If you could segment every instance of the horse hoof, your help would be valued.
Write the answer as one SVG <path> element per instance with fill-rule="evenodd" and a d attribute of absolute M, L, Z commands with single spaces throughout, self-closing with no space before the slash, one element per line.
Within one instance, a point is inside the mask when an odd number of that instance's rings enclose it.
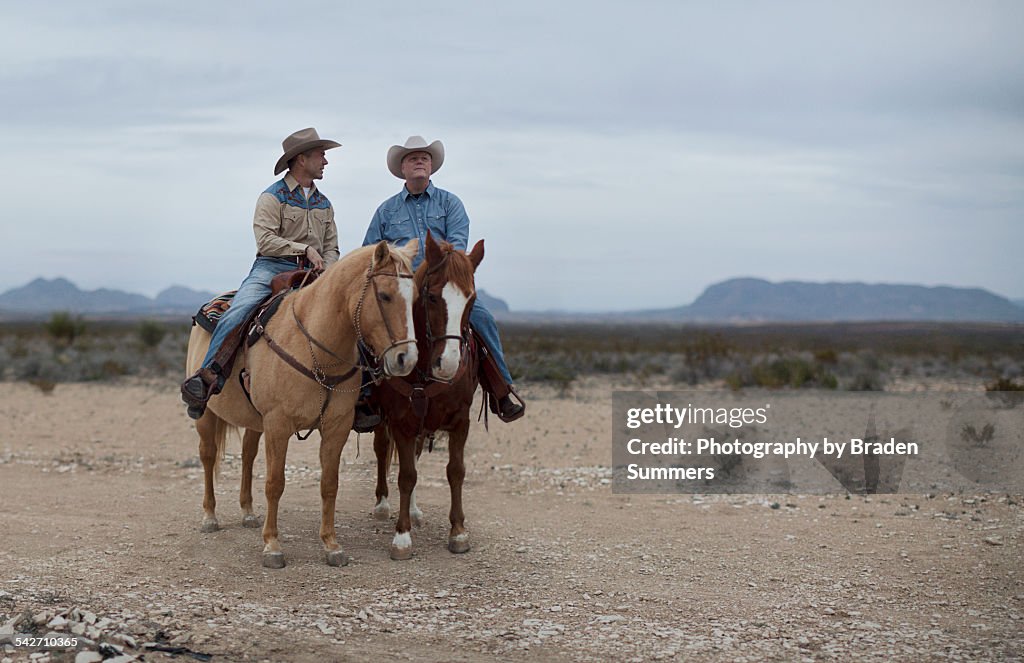
<path fill-rule="evenodd" d="M 373 517 L 377 520 L 382 521 L 386 521 L 390 519 L 390 506 L 385 503 L 383 504 L 378 504 L 373 510 Z"/>
<path fill-rule="evenodd" d="M 266 568 L 277 569 L 285 568 L 285 559 L 282 552 L 264 552 L 262 558 L 262 566 Z"/>
<path fill-rule="evenodd" d="M 392 545 L 390 549 L 390 558 L 393 560 L 400 561 L 412 559 L 412 546 L 404 547 L 400 547 Z"/>
<path fill-rule="evenodd" d="M 460 554 L 468 552 L 471 548 L 468 533 L 463 533 L 449 538 L 448 545 L 448 549 L 451 553 Z"/>
<path fill-rule="evenodd" d="M 346 566 L 349 562 L 349 557 L 343 552 L 345 551 L 339 549 L 339 550 L 330 551 L 326 553 L 326 562 L 329 566 L 336 567 Z"/>
<path fill-rule="evenodd" d="M 208 518 L 203 520 L 200 530 L 203 533 L 212 533 L 220 530 L 218 520 L 210 518 Z"/>
<path fill-rule="evenodd" d="M 255 528 L 260 527 L 261 523 L 259 517 L 253 514 L 248 514 L 243 517 L 242 523 L 243 527 L 248 528 Z"/>

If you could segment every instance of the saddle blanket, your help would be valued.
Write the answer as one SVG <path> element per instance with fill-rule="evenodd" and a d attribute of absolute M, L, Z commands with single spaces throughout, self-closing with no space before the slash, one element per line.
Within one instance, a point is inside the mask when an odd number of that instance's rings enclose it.
<path fill-rule="evenodd" d="M 215 329 L 220 318 L 229 307 L 237 291 L 233 290 L 224 293 L 216 297 L 202 306 L 193 318 L 194 322 L 208 332 L 212 334 Z"/>

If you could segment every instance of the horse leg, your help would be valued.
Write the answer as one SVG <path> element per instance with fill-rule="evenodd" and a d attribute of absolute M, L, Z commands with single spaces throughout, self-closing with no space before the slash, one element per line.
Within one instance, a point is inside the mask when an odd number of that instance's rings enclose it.
<path fill-rule="evenodd" d="M 262 532 L 265 545 L 262 558 L 262 566 L 269 568 L 284 568 L 285 560 L 278 538 L 278 528 L 277 524 L 279 504 L 285 485 L 285 467 L 290 431 L 279 431 L 267 427 L 266 432 L 265 452 L 267 471 L 265 490 L 267 502 L 267 512 Z"/>
<path fill-rule="evenodd" d="M 424 518 L 423 513 L 416 503 L 416 489 L 414 486 L 410 496 L 410 506 L 409 511 L 412 527 L 421 528 L 424 523 Z M 414 465 L 418 469 L 418 455 L 414 455 L 413 459 Z"/>
<path fill-rule="evenodd" d="M 389 520 L 391 511 L 390 505 L 388 501 L 388 495 L 387 476 L 389 471 L 391 458 L 390 437 L 384 426 L 378 426 L 374 431 L 374 449 L 377 460 L 377 482 L 375 491 L 376 501 L 373 513 L 375 519 L 384 521 Z"/>
<path fill-rule="evenodd" d="M 405 439 L 395 439 L 398 448 L 399 462 L 398 484 L 400 492 L 400 508 L 396 528 L 396 533 L 390 548 L 390 557 L 394 560 L 404 560 L 412 558 L 411 520 L 410 515 L 411 497 L 416 484 L 417 476 L 415 457 L 415 440 Z"/>
<path fill-rule="evenodd" d="M 468 435 L 469 423 L 468 418 L 461 421 L 457 428 L 449 433 L 449 461 L 447 467 L 447 476 L 451 493 L 451 504 L 450 517 L 451 529 L 448 541 L 448 550 L 453 553 L 464 553 L 470 551 L 470 544 L 469 535 L 464 526 L 464 515 L 462 505 L 462 488 L 465 475 L 464 454 L 464 448 Z"/>
<path fill-rule="evenodd" d="M 320 447 L 322 514 L 320 532 L 320 537 L 324 545 L 327 564 L 331 566 L 343 566 L 348 563 L 348 559 L 336 539 L 335 516 L 341 454 L 352 424 L 351 417 L 341 425 L 331 426 L 321 432 L 322 441 Z"/>
<path fill-rule="evenodd" d="M 260 525 L 259 519 L 255 514 L 252 507 L 253 503 L 252 492 L 253 465 L 258 452 L 260 432 L 246 429 L 242 442 L 242 477 L 240 491 L 240 505 L 243 512 L 242 526 L 249 528 L 254 528 Z"/>
<path fill-rule="evenodd" d="M 217 441 L 219 418 L 208 409 L 196 423 L 196 429 L 200 437 L 199 454 L 204 470 L 204 497 L 203 501 L 204 517 L 199 530 L 204 533 L 218 532 L 219 526 L 215 513 L 216 503 L 214 488 L 214 483 L 218 454 L 218 445 Z"/>

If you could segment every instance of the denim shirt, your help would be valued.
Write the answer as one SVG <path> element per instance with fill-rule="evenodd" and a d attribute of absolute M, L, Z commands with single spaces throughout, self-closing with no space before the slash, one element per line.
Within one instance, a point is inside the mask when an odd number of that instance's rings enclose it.
<path fill-rule="evenodd" d="M 402 246 L 414 237 L 420 240 L 419 250 L 413 262 L 414 270 L 423 261 L 427 230 L 429 230 L 435 240 L 443 240 L 452 244 L 457 250 L 466 251 L 468 243 L 469 220 L 461 200 L 452 193 L 435 187 L 431 181 L 423 194 L 416 200 L 404 186 L 400 193 L 384 201 L 378 208 L 371 221 L 363 241 L 364 246 L 384 240 Z"/>

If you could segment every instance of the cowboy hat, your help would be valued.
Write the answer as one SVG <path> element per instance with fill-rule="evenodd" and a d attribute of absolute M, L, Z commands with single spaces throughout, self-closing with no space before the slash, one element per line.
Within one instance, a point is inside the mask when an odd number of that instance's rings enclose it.
<path fill-rule="evenodd" d="M 331 140 L 321 139 L 315 129 L 311 127 L 297 131 L 286 137 L 282 143 L 284 153 L 276 163 L 274 173 L 276 175 L 282 172 L 287 166 L 288 161 L 298 155 L 315 148 L 330 149 L 340 147 L 341 144 Z"/>
<path fill-rule="evenodd" d="M 408 138 L 404 146 L 392 145 L 387 154 L 387 165 L 390 172 L 400 179 L 405 179 L 401 171 L 401 163 L 405 156 L 413 152 L 427 152 L 431 157 L 432 161 L 431 174 L 437 172 L 443 164 L 444 158 L 444 147 L 440 140 L 436 140 L 428 145 L 422 136 L 415 135 Z"/>

